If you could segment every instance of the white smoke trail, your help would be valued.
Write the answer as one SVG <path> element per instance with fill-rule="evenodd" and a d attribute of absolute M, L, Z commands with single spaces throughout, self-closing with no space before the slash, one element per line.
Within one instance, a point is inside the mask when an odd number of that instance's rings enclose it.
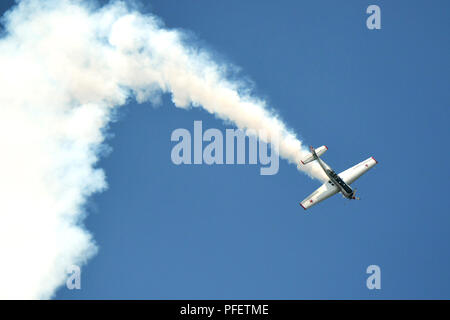
<path fill-rule="evenodd" d="M 132 11 L 119 1 L 95 10 L 88 3 L 72 0 L 50 1 L 24 0 L 4 16 L 5 35 L 0 39 L 0 162 L 0 252 L 3 260 L 0 266 L 0 298 L 51 298 L 58 286 L 64 283 L 67 267 L 73 264 L 82 265 L 97 251 L 96 246 L 91 236 L 82 226 L 84 206 L 91 193 L 105 190 L 106 184 L 103 171 L 95 167 L 98 155 L 113 108 L 125 104 L 128 98 L 133 96 L 139 101 L 157 101 L 161 93 L 170 93 L 175 105 L 180 108 L 201 107 L 220 118 L 234 123 L 241 129 L 263 130 L 280 139 L 280 155 L 292 163 L 298 163 L 305 153 L 300 142 L 275 115 L 266 108 L 264 102 L 252 96 L 244 86 L 227 79 L 227 67 L 215 63 L 206 52 L 189 45 L 180 32 L 165 29 L 157 18 Z M 305 167 L 309 175 L 322 179 L 321 172 L 313 165 Z"/>

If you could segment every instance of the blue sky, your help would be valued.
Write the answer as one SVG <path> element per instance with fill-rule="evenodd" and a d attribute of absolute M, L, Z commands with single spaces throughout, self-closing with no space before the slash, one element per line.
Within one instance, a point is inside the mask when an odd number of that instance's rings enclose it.
<path fill-rule="evenodd" d="M 172 130 L 179 128 L 192 129 L 194 120 L 203 120 L 203 128 L 233 128 L 199 109 L 181 110 L 174 107 L 166 95 L 161 106 L 131 103 L 120 111 L 119 120 L 111 125 L 109 144 L 114 150 L 99 163 L 108 177 L 109 190 L 90 199 L 85 226 L 93 233 L 100 251 L 82 270 L 82 290 L 69 290 L 63 286 L 57 293 L 57 299 L 145 298 L 150 299 L 337 299 L 450 298 L 450 252 L 448 179 L 450 78 L 449 1 L 261 1 L 153 0 L 145 2 L 143 9 L 162 18 L 168 27 L 186 30 L 196 35 L 199 43 L 213 51 L 219 58 L 242 68 L 241 75 L 254 81 L 256 94 L 266 99 L 307 145 L 328 145 L 324 160 L 339 172 L 371 156 L 379 161 L 378 165 L 355 183 L 362 201 L 349 201 L 337 195 L 305 212 L 298 203 L 320 185 L 281 159 L 279 174 L 271 176 L 261 176 L 257 165 L 174 165 L 169 157 L 174 143 L 169 140 Z M 382 30 L 367 30 L 365 10 L 372 3 L 381 7 Z M 381 290 L 367 290 L 365 269 L 373 263 L 381 267 Z M 11 6 L 12 1 L 1 1 L 2 12 Z"/>

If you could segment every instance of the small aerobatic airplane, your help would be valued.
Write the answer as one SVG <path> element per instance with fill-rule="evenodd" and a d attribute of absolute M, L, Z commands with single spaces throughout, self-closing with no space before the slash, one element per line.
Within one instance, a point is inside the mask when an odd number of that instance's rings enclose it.
<path fill-rule="evenodd" d="M 348 169 L 342 172 L 338 175 L 319 157 L 329 149 L 325 145 L 315 149 L 311 146 L 310 148 L 311 152 L 301 163 L 305 165 L 310 162 L 317 160 L 322 169 L 323 169 L 329 180 L 327 181 L 304 200 L 300 204 L 305 210 L 310 207 L 330 197 L 339 192 L 341 192 L 344 197 L 348 199 L 360 199 L 355 196 L 357 189 L 352 189 L 349 185 L 378 163 L 373 157 L 371 157 Z"/>

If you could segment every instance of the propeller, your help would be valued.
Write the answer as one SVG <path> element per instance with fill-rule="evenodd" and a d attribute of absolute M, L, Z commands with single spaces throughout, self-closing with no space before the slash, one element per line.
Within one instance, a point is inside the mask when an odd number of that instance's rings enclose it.
<path fill-rule="evenodd" d="M 355 194 L 356 196 L 357 189 L 355 188 L 354 190 L 352 199 L 357 200 L 361 200 L 360 197 L 356 197 Z"/>

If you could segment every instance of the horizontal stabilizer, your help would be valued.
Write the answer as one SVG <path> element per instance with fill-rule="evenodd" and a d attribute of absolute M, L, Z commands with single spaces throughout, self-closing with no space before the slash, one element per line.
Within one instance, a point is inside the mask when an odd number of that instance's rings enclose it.
<path fill-rule="evenodd" d="M 310 153 L 309 155 L 302 160 L 301 161 L 302 164 L 305 165 L 310 162 L 316 160 L 316 159 L 313 154 L 314 153 Z M 325 146 L 321 146 L 321 147 L 315 149 L 315 152 L 318 157 L 319 157 L 327 151 L 329 149 Z"/>

